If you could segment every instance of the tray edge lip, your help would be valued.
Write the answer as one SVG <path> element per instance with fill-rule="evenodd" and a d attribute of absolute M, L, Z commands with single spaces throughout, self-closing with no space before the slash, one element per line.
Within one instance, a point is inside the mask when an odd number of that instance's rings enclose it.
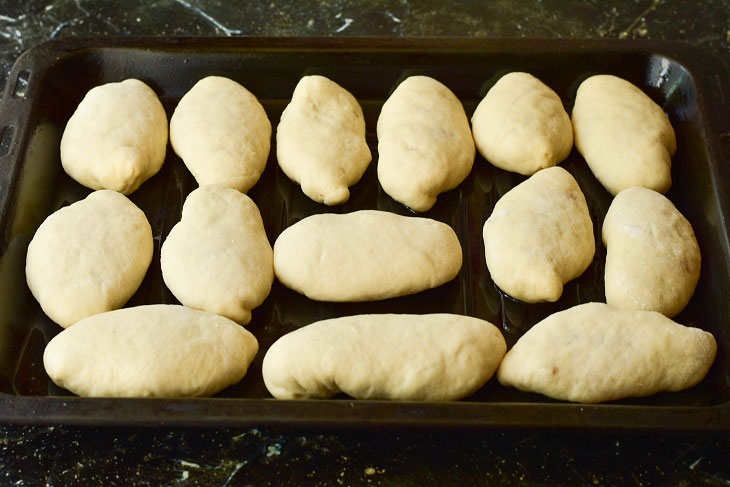
<path fill-rule="evenodd" d="M 46 396 L 10 396 L 2 394 L 0 398 L 0 423 L 30 425 L 51 425 L 56 424 L 110 426 L 258 427 L 356 429 L 382 428 L 394 430 L 428 428 L 443 430 L 463 429 L 486 430 L 498 428 L 511 429 L 567 430 L 588 431 L 675 432 L 679 433 L 730 431 L 730 409 L 725 404 L 701 408 L 682 406 L 648 408 L 638 405 L 555 403 L 539 404 L 539 413 L 556 418 L 547 423 L 530 420 L 535 408 L 535 403 L 498 403 L 444 402 L 434 403 L 342 400 L 292 400 L 228 398 L 172 399 L 150 398 L 108 398 L 56 397 L 50 402 Z M 298 413 L 303 402 L 322 410 L 291 416 L 287 413 Z M 390 417 L 378 413 L 379 408 L 393 409 L 406 415 Z M 452 416 L 425 417 L 419 411 L 430 412 L 435 408 Z M 215 403 L 215 412 L 201 415 L 195 408 Z M 119 409 L 121 404 L 125 416 L 112 416 L 107 413 L 106 406 Z M 628 413 L 633 413 L 641 423 L 621 421 Z M 360 409 L 366 416 L 346 416 L 354 409 Z M 467 409 L 471 410 L 468 418 L 453 413 L 463 413 Z M 45 414 L 36 414 L 39 407 L 45 409 Z M 228 410 L 232 404 L 236 411 L 231 414 Z M 516 420 L 513 416 L 515 411 L 520 415 Z M 594 421 L 599 414 L 601 422 Z"/>
<path fill-rule="evenodd" d="M 46 40 L 25 50 L 16 58 L 13 65 L 23 58 L 31 55 L 69 53 L 79 50 L 101 48 L 133 48 L 144 49 L 152 46 L 163 47 L 194 48 L 202 44 L 211 43 L 221 47 L 257 49 L 287 48 L 294 49 L 321 49 L 325 48 L 340 49 L 354 48 L 371 50 L 392 49 L 424 49 L 442 51 L 447 50 L 502 49 L 506 46 L 550 51 L 558 47 L 569 49 L 611 50 L 625 52 L 652 52 L 661 54 L 668 49 L 689 52 L 698 52 L 721 59 L 706 47 L 679 40 L 621 39 L 594 37 L 577 38 L 537 37 L 528 38 L 506 37 L 421 36 L 415 37 L 373 36 L 166 36 L 133 36 L 105 35 L 101 36 L 78 36 Z"/>

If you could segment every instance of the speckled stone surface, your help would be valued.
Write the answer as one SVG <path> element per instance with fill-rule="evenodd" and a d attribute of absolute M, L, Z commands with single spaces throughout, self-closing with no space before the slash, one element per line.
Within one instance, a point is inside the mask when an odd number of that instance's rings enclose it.
<path fill-rule="evenodd" d="M 531 485 L 727 485 L 730 471 L 727 460 L 730 444 L 725 436 L 678 437 L 572 434 L 526 432 L 514 433 L 338 433 L 310 431 L 117 429 L 55 427 L 0 428 L 0 485 L 274 485 L 508 485 L 520 483 Z"/>
<path fill-rule="evenodd" d="M 730 439 L 729 435 L 676 436 L 517 431 L 443 433 L 413 432 L 189 429 L 44 427 L 1 425 L 0 430 L 0 485 L 379 485 L 566 484 L 597 485 L 730 485 Z M 238 5 L 222 0 L 97 1 L 75 0 L 3 0 L 0 4 L 0 77 L 4 80 L 15 58 L 24 50 L 49 38 L 113 34 L 126 35 L 423 36 L 586 37 L 666 39 L 681 40 L 707 48 L 725 62 L 730 61 L 730 3 L 726 1 L 656 0 L 573 1 L 547 0 L 514 1 L 504 0 L 444 2 L 435 0 L 386 2 L 374 0 L 348 3 L 342 1 L 242 2 Z"/>

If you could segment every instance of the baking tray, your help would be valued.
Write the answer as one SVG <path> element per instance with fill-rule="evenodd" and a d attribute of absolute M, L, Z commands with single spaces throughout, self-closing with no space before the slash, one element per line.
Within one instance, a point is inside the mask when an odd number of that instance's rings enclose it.
<path fill-rule="evenodd" d="M 17 60 L 8 79 L 0 114 L 0 419 L 4 422 L 143 425 L 308 426 L 320 427 L 439 428 L 517 427 L 648 430 L 730 430 L 729 295 L 728 194 L 730 117 L 725 92 L 729 77 L 722 64 L 701 50 L 675 43 L 555 40 L 428 39 L 154 38 L 106 38 L 55 40 L 28 51 Z M 472 173 L 457 189 L 441 195 L 433 209 L 422 215 L 449 223 L 460 237 L 465 263 L 457 279 L 441 287 L 415 295 L 372 303 L 317 303 L 275 283 L 267 301 L 254 312 L 250 328 L 262 346 L 245 379 L 214 397 L 203 399 L 96 399 L 76 397 L 52 384 L 41 365 L 44 345 L 62 329 L 44 315 L 26 287 L 24 272 L 25 250 L 37 226 L 52 212 L 89 194 L 61 170 L 58 145 L 65 123 L 86 92 L 96 85 L 132 77 L 144 80 L 160 95 L 169 117 L 180 97 L 201 77 L 220 74 L 240 82 L 259 97 L 275 127 L 301 75 L 324 74 L 352 92 L 363 106 L 373 162 L 345 205 L 329 208 L 311 201 L 278 169 L 273 146 L 265 173 L 249 194 L 259 206 L 271 243 L 286 226 L 314 213 L 377 209 L 408 215 L 410 211 L 384 193 L 377 181 L 376 121 L 382 104 L 402 78 L 421 73 L 442 81 L 456 93 L 470 116 L 480 99 L 500 76 L 512 70 L 529 71 L 554 88 L 570 113 L 578 84 L 591 74 L 608 73 L 624 77 L 642 88 L 667 111 L 678 136 L 678 151 L 673 160 L 673 187 L 667 195 L 693 224 L 703 255 L 701 277 L 693 299 L 676 321 L 711 331 L 719 342 L 718 356 L 706 379 L 689 390 L 595 405 L 566 403 L 500 386 L 494 379 L 465 401 L 446 403 L 355 401 L 343 396 L 328 400 L 276 401 L 268 394 L 261 378 L 261 361 L 267 349 L 280 335 L 319 319 L 362 313 L 398 312 L 405 313 L 450 312 L 480 317 L 500 326 L 510 347 L 529 327 L 550 314 L 582 302 L 604 300 L 603 279 L 605 249 L 600 242 L 600 228 L 611 198 L 595 179 L 575 149 L 562 165 L 574 175 L 586 196 L 594 225 L 597 251 L 593 265 L 579 278 L 567 285 L 558 303 L 527 305 L 503 295 L 489 278 L 483 253 L 482 226 L 498 198 L 525 178 L 494 168 L 477 155 Z M 163 169 L 130 197 L 147 215 L 155 237 L 155 256 L 143 284 L 127 305 L 177 302 L 161 280 L 158 248 L 179 218 L 183 200 L 197 185 L 178 157 L 169 149 Z"/>

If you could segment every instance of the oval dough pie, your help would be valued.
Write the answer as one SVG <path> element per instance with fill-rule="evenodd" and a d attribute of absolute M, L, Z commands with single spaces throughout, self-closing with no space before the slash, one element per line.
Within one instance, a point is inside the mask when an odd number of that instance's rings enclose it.
<path fill-rule="evenodd" d="M 262 219 L 257 206 L 248 196 L 234 189 L 216 186 L 203 186 L 189 194 L 184 204 L 181 221 L 174 226 L 163 243 L 161 251 L 161 270 L 166 285 L 181 303 L 192 308 L 217 313 L 244 325 L 251 321 L 251 310 L 261 304 L 269 294 L 274 279 L 273 266 L 273 252 L 266 235 Z"/>
<path fill-rule="evenodd" d="M 124 305 L 136 291 L 142 282 L 152 258 L 153 250 L 152 231 L 144 213 L 123 195 L 112 190 L 101 190 L 92 193 L 86 198 L 61 209 L 49 216 L 37 230 L 28 248 L 26 263 L 26 277 L 28 286 L 46 314 L 59 325 L 67 327 L 88 316 L 116 309 Z"/>
<path fill-rule="evenodd" d="M 501 77 L 478 105 L 472 117 L 472 128 L 477 149 L 483 157 L 496 167 L 529 176 L 539 170 L 556 165 L 569 155 L 573 144 L 573 131 L 570 118 L 566 112 L 558 95 L 551 89 L 531 74 L 520 72 L 512 72 Z"/>
<path fill-rule="evenodd" d="M 503 195 L 485 223 L 483 231 L 486 262 L 493 281 L 505 292 L 515 298 L 526 302 L 557 301 L 562 294 L 564 284 L 582 274 L 592 261 L 595 250 L 593 227 L 585 198 L 575 179 L 561 167 L 552 167 L 538 172 Z"/>
<path fill-rule="evenodd" d="M 200 80 L 181 98 L 170 120 L 170 141 L 175 152 L 182 160 L 200 185 L 221 185 L 245 192 L 255 185 L 265 168 L 270 149 L 271 125 L 264 109 L 255 96 L 237 82 L 223 77 L 211 76 Z"/>
<path fill-rule="evenodd" d="M 415 211 L 422 212 L 429 210 L 435 203 L 438 195 L 459 185 L 471 171 L 475 155 L 475 148 L 468 120 L 460 101 L 446 86 L 431 78 L 424 76 L 414 76 L 408 78 L 400 84 L 383 105 L 377 124 L 378 146 L 378 180 L 387 194 Z"/>
<path fill-rule="evenodd" d="M 331 205 L 343 204 L 349 197 L 348 187 L 358 182 L 371 161 L 371 154 L 365 139 L 365 123 L 362 110 L 356 99 L 346 90 L 334 82 L 322 76 L 305 76 L 298 83 L 291 100 L 282 114 L 277 130 L 277 159 L 280 166 L 288 177 L 301 185 L 303 192 L 314 201 Z"/>
<path fill-rule="evenodd" d="M 676 150 L 676 140 L 674 131 L 666 114 L 657 104 L 635 85 L 618 77 L 609 75 L 595 75 L 583 81 L 578 89 L 572 115 L 572 120 L 576 147 L 583 156 L 594 175 L 611 194 L 615 195 L 624 189 L 634 186 L 642 186 L 663 193 L 671 187 L 671 158 Z"/>
<path fill-rule="evenodd" d="M 692 296 L 700 276 L 701 260 L 700 250 L 691 225 L 668 199 L 655 191 L 640 187 L 633 187 L 620 192 L 614 199 L 605 217 L 602 232 L 607 251 L 605 270 L 606 303 L 621 308 L 657 311 L 671 318 L 684 309 Z"/>
<path fill-rule="evenodd" d="M 134 79 L 130 79 L 117 83 L 110 83 L 95 87 L 88 92 L 67 123 L 60 145 L 60 154 L 63 167 L 67 174 L 81 184 L 95 190 L 108 189 L 120 192 L 126 195 L 132 193 L 145 181 L 159 171 L 165 159 L 168 136 L 167 117 L 163 107 L 154 91 L 141 81 Z"/>

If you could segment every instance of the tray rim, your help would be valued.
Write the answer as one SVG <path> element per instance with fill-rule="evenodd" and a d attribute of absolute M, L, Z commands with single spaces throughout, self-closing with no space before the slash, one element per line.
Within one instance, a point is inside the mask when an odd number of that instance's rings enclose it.
<path fill-rule="evenodd" d="M 168 426 L 241 426 L 408 429 L 425 427 L 433 429 L 487 429 L 499 427 L 552 429 L 655 431 L 730 431 L 730 401 L 712 406 L 645 406 L 641 405 L 513 402 L 413 402 L 334 400 L 289 401 L 266 398 L 133 399 L 50 396 L 23 396 L 0 393 L 0 423 L 41 424 Z M 56 63 L 75 53 L 96 49 L 132 49 L 200 52 L 201 45 L 226 50 L 252 50 L 261 51 L 294 50 L 323 52 L 343 50 L 365 52 L 400 51 L 517 52 L 605 52 L 629 54 L 658 54 L 672 59 L 685 68 L 696 85 L 700 114 L 716 135 L 708 134 L 707 145 L 712 183 L 721 220 L 725 223 L 719 236 L 729 249 L 730 166 L 720 138 L 730 135 L 730 118 L 720 116 L 723 110 L 708 111 L 708 106 L 728 106 L 724 87 L 729 79 L 725 64 L 703 48 L 675 41 L 596 39 L 539 39 L 438 37 L 411 38 L 363 37 L 136 37 L 106 36 L 56 39 L 34 46 L 19 56 L 10 71 L 0 105 L 0 127 L 13 124 L 16 130 L 8 153 L 0 158 L 0 221 L 6 220 L 30 130 L 34 93 L 39 78 Z M 23 98 L 13 96 L 17 76 L 32 65 L 34 73 Z M 716 65 L 717 71 L 708 70 L 709 63 Z M 625 421 L 629 412 L 633 421 Z"/>
<path fill-rule="evenodd" d="M 691 432 L 730 431 L 730 407 L 726 404 L 698 408 L 689 406 L 675 407 L 610 404 L 536 403 L 416 402 L 412 401 L 292 400 L 237 398 L 162 399 L 142 398 L 101 398 L 26 396 L 0 395 L 0 422 L 38 425 L 151 426 L 202 427 L 265 427 L 276 428 L 375 429 L 392 430 L 428 428 L 434 430 L 482 430 L 500 428 L 538 429 L 542 430 Z M 627 424 L 626 416 L 630 413 L 635 421 Z"/>

